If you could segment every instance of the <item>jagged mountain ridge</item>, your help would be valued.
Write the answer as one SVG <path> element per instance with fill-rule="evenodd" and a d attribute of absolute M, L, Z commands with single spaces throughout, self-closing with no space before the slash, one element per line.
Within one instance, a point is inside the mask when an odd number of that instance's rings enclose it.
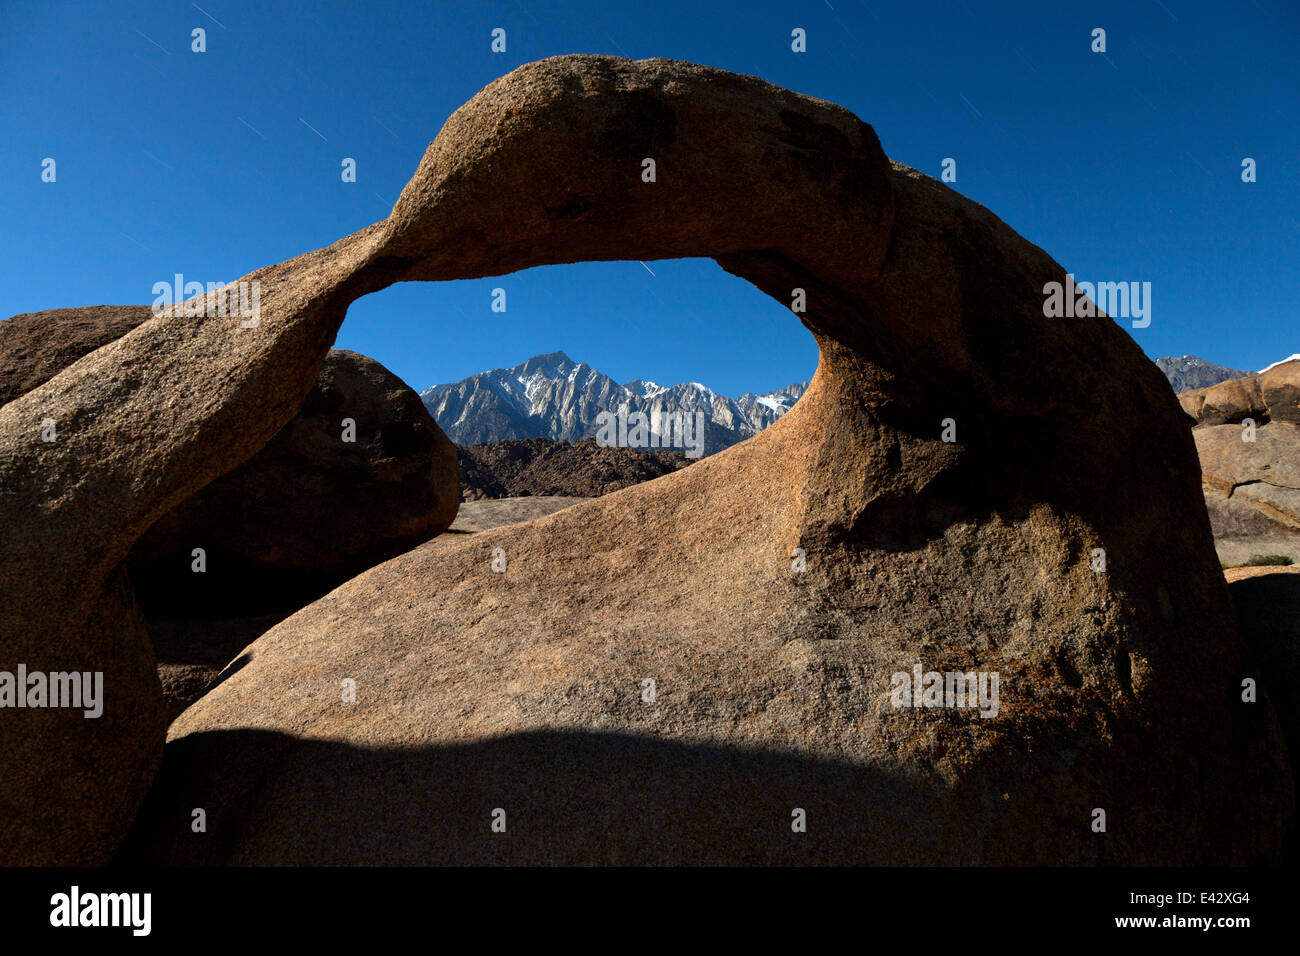
<path fill-rule="evenodd" d="M 641 378 L 621 385 L 584 362 L 575 362 L 562 351 L 532 357 L 519 365 L 485 371 L 454 383 L 432 386 L 419 394 L 440 427 L 459 445 L 544 437 L 556 441 L 576 441 L 594 436 L 600 411 L 617 413 L 704 412 L 706 425 L 705 454 L 710 454 L 760 432 L 792 407 L 809 385 L 799 382 L 768 393 L 746 393 L 735 398 L 722 396 L 700 383 L 683 383 L 668 387 Z M 1230 369 L 1191 355 L 1163 357 L 1155 360 L 1177 394 L 1252 374 L 1249 370 Z"/>
<path fill-rule="evenodd" d="M 515 439 L 547 438 L 557 441 L 575 441 L 596 436 L 600 412 L 628 415 L 641 411 L 653 419 L 663 413 L 704 414 L 705 429 L 703 454 L 711 454 L 756 434 L 789 410 L 809 386 L 799 382 L 765 394 L 747 393 L 735 399 L 719 394 L 699 383 L 684 383 L 666 387 L 641 378 L 622 385 L 583 362 L 574 362 L 562 351 L 532 357 L 514 368 L 489 370 L 454 383 L 432 386 L 419 394 L 442 430 L 459 446 Z"/>

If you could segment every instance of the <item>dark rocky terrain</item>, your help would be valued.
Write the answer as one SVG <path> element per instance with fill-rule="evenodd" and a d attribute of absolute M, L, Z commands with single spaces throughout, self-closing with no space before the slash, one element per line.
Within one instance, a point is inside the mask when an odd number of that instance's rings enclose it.
<path fill-rule="evenodd" d="M 1258 681 L 1277 709 L 1285 736 L 1295 754 L 1296 743 L 1300 741 L 1300 567 L 1240 567 L 1225 570 L 1241 632 L 1258 662 Z M 1300 835 L 1293 832 L 1286 857 L 1289 863 L 1297 863 Z"/>
<path fill-rule="evenodd" d="M 600 447 L 593 438 L 572 442 L 537 438 L 529 440 L 504 441 L 457 448 L 461 469 L 462 501 L 529 496 L 596 497 L 673 472 L 690 464 L 692 460 L 676 450 L 642 450 L 611 446 Z"/>

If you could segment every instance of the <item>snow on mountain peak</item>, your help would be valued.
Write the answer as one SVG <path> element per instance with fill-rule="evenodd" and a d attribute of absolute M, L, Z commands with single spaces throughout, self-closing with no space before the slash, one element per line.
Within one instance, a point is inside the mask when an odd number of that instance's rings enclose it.
<path fill-rule="evenodd" d="M 625 395 L 635 396 L 643 398 L 652 398 L 662 394 L 669 389 L 649 380 L 636 379 L 625 384 L 620 387 Z"/>
<path fill-rule="evenodd" d="M 789 410 L 807 388 L 807 383 L 797 383 L 763 395 L 748 393 L 734 400 L 696 381 L 666 387 L 649 380 L 636 379 L 622 386 L 585 362 L 576 363 L 562 351 L 532 357 L 517 366 L 486 371 L 454 383 L 435 386 L 420 393 L 428 410 L 450 438 L 460 444 L 516 438 L 546 437 L 558 441 L 574 441 L 594 435 L 600 412 L 651 415 L 674 414 L 703 415 L 706 427 L 706 454 L 734 444 L 766 428 Z"/>

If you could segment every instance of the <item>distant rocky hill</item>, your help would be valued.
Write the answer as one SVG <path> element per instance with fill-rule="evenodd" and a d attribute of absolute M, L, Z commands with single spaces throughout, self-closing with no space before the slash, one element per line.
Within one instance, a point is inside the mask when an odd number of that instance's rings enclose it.
<path fill-rule="evenodd" d="M 600 412 L 628 415 L 640 412 L 652 417 L 665 413 L 703 414 L 704 430 L 703 454 L 711 454 L 754 435 L 765 428 L 791 408 L 808 387 L 800 382 L 766 394 L 747 393 L 734 399 L 718 394 L 700 383 L 685 383 L 667 387 L 642 379 L 620 384 L 585 363 L 574 363 L 563 351 L 533 357 L 513 368 L 488 370 L 454 383 L 434 386 L 420 393 L 424 403 L 445 433 L 460 446 L 514 439 L 548 438 L 554 441 L 575 441 L 596 436 Z"/>
<path fill-rule="evenodd" d="M 1224 381 L 1254 374 L 1250 371 L 1232 369 L 1209 362 L 1194 356 L 1187 355 L 1179 357 L 1163 357 L 1154 361 L 1165 375 L 1176 393 L 1212 386 Z"/>
<path fill-rule="evenodd" d="M 690 464 L 692 460 L 678 451 L 664 450 L 643 451 L 634 449 L 598 445 L 594 439 L 554 442 L 544 437 L 526 440 L 509 440 L 457 448 L 460 460 L 463 501 L 530 496 L 595 497 L 669 473 Z"/>

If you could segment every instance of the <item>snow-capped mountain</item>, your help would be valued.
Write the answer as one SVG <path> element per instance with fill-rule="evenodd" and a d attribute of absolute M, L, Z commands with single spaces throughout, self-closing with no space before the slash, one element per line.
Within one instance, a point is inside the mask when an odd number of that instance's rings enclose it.
<path fill-rule="evenodd" d="M 1167 377 L 1176 393 L 1211 386 L 1230 379 L 1242 377 L 1253 373 L 1247 370 L 1236 370 L 1214 364 L 1194 356 L 1187 355 L 1179 357 L 1165 357 L 1157 359 L 1155 363 Z"/>
<path fill-rule="evenodd" d="M 794 384 L 767 394 L 748 393 L 735 399 L 722 396 L 700 383 L 684 383 L 666 387 L 640 378 L 622 385 L 583 362 L 575 363 L 562 351 L 534 357 L 512 368 L 486 371 L 454 383 L 434 386 L 420 393 L 424 403 L 445 433 L 459 445 L 514 439 L 539 437 L 571 441 L 595 436 L 599 427 L 597 417 L 602 411 L 624 416 L 641 411 L 653 420 L 662 413 L 702 413 L 705 424 L 704 454 L 711 454 L 762 431 L 792 407 L 807 388 L 807 383 Z"/>
<path fill-rule="evenodd" d="M 791 409 L 807 388 L 809 383 L 797 383 L 775 391 L 761 395 L 746 393 L 735 400 L 737 404 L 751 416 L 765 414 L 754 409 L 761 407 L 773 414 L 773 421 Z"/>

